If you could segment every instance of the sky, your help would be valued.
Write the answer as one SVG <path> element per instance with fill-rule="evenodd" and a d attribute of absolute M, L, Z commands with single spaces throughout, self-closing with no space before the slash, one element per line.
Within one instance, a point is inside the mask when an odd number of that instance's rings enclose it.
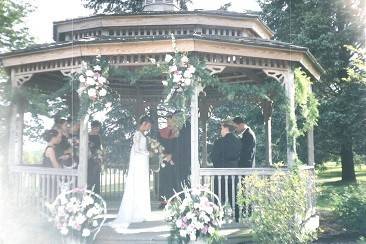
<path fill-rule="evenodd" d="M 28 0 L 35 8 L 34 12 L 27 17 L 27 24 L 30 30 L 30 34 L 35 37 L 35 43 L 43 43 L 52 42 L 52 22 L 62 20 L 91 15 L 94 11 L 84 8 L 81 0 Z M 255 0 L 193 0 L 193 5 L 190 6 L 190 10 L 195 9 L 213 10 L 217 9 L 224 4 L 228 2 L 232 2 L 232 7 L 228 10 L 240 12 L 244 10 L 261 10 Z"/>

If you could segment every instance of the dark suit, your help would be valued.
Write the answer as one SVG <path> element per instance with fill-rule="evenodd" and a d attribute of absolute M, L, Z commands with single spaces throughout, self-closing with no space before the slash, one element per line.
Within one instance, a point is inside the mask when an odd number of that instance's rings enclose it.
<path fill-rule="evenodd" d="M 241 150 L 240 154 L 239 167 L 243 168 L 254 167 L 255 160 L 256 146 L 256 138 L 254 132 L 248 127 L 244 132 L 242 135 L 241 142 Z"/>
<path fill-rule="evenodd" d="M 214 143 L 213 150 L 211 156 L 212 161 L 215 168 L 238 168 L 239 159 L 240 157 L 241 145 L 240 141 L 236 136 L 229 132 L 225 137 L 221 138 Z M 234 183 L 234 188 L 235 198 L 236 200 L 236 196 L 237 188 L 236 190 L 237 179 L 233 182 L 231 177 L 229 175 L 228 182 L 228 202 L 232 208 L 232 188 Z M 221 204 L 225 205 L 225 195 L 226 197 L 225 190 L 225 177 L 221 177 L 221 193 L 219 197 L 221 197 Z M 215 177 L 214 182 L 214 191 L 217 196 L 219 193 L 219 182 L 217 177 Z M 234 207 L 237 217 L 239 212 L 237 205 Z"/>

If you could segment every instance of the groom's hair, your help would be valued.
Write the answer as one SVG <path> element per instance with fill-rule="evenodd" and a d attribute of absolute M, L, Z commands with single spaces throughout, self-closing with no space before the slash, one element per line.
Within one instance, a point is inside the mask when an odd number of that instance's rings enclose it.
<path fill-rule="evenodd" d="M 245 122 L 243 118 L 239 117 L 235 117 L 233 120 L 234 123 L 237 124 L 244 124 Z"/>
<path fill-rule="evenodd" d="M 139 121 L 139 125 L 141 125 L 145 122 L 152 124 L 153 124 L 153 120 L 151 119 L 152 118 L 146 115 L 145 115 L 141 117 L 140 117 Z"/>

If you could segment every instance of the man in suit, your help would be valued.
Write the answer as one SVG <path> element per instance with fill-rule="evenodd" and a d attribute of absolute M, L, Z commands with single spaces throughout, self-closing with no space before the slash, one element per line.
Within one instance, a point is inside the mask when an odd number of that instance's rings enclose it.
<path fill-rule="evenodd" d="M 254 133 L 251 129 L 245 122 L 242 118 L 238 117 L 236 117 L 233 121 L 235 124 L 236 128 L 236 132 L 241 142 L 241 150 L 239 163 L 239 167 L 244 168 L 255 167 L 255 163 L 256 143 L 256 138 Z"/>
<path fill-rule="evenodd" d="M 240 159 L 241 144 L 239 139 L 233 134 L 235 130 L 235 124 L 230 120 L 221 122 L 221 132 L 220 130 L 221 137 L 214 143 L 213 150 L 211 156 L 212 161 L 215 168 L 238 168 L 239 159 Z M 237 186 L 236 186 L 238 182 L 236 178 L 233 183 L 231 176 L 227 180 L 227 186 L 228 194 L 225 193 L 226 188 L 225 185 L 225 177 L 221 177 L 221 186 L 219 189 L 219 181 L 217 177 L 215 177 L 214 184 L 214 190 L 215 194 L 219 196 L 222 204 L 229 204 L 232 209 L 235 210 L 236 216 L 236 220 L 238 220 L 239 212 L 237 205 L 233 206 L 233 198 L 237 199 L 236 198 Z M 219 190 L 221 187 L 221 194 L 219 195 Z M 232 195 L 234 189 L 235 196 Z M 227 195 L 228 199 L 225 199 Z"/>

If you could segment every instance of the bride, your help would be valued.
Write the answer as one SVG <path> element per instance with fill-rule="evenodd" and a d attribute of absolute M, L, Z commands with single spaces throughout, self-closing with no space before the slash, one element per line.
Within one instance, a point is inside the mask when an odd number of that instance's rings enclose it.
<path fill-rule="evenodd" d="M 145 135 L 151 128 L 152 122 L 150 118 L 144 115 L 139 121 L 138 128 L 133 137 L 133 143 L 130 154 L 130 159 L 127 179 L 126 181 L 124 193 L 117 217 L 110 225 L 116 230 L 120 229 L 121 230 L 128 228 L 130 223 L 144 222 L 151 212 L 150 199 L 149 174 L 149 152 L 147 149 L 147 139 Z"/>

